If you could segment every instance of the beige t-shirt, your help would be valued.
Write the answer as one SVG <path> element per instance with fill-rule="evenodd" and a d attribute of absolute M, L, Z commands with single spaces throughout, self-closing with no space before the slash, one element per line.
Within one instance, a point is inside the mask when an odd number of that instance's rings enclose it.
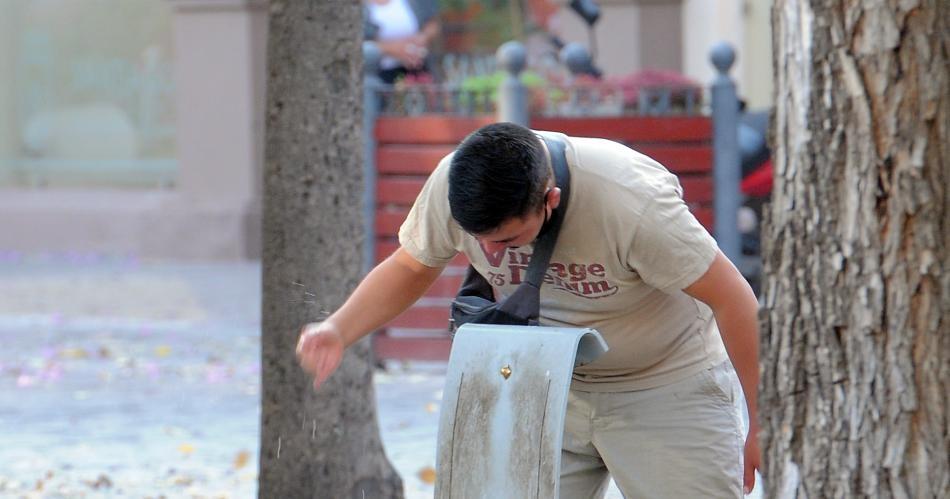
<path fill-rule="evenodd" d="M 680 291 L 704 275 L 718 251 L 715 241 L 688 210 L 677 178 L 654 160 L 623 145 L 603 139 L 577 138 L 551 133 L 565 141 L 572 186 L 568 209 L 541 290 L 540 324 L 548 326 L 591 327 L 600 332 L 610 348 L 598 361 L 576 368 L 572 388 L 584 391 L 624 391 L 650 388 L 678 381 L 728 358 L 709 307 Z M 447 197 L 450 155 L 443 159 L 426 183 L 399 232 L 400 243 L 407 252 L 426 266 L 445 266 L 459 251 L 465 254 L 474 266 L 503 297 L 511 294 L 525 276 L 533 247 L 510 248 L 498 254 L 486 254 L 475 238 L 463 231 L 452 218 Z"/>

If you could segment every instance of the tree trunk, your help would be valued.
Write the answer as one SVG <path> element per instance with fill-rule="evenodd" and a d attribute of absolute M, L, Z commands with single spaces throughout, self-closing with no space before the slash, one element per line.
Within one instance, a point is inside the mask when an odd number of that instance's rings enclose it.
<path fill-rule="evenodd" d="M 762 351 L 761 422 L 768 497 L 837 498 L 866 497 L 930 498 L 950 495 L 950 436 L 947 395 L 950 391 L 950 153 L 949 4 L 944 0 L 776 0 L 773 11 L 777 103 L 774 131 L 775 185 L 764 254 L 766 275 Z"/>
<path fill-rule="evenodd" d="M 315 393 L 310 379 L 296 363 L 295 346 L 301 326 L 340 306 L 361 276 L 362 213 L 361 204 L 362 182 L 361 5 L 358 1 L 272 0 L 269 32 L 263 232 L 262 400 L 259 498 L 402 498 L 402 483 L 384 454 L 379 435 L 372 381 L 371 346 L 365 341 L 349 348 L 339 370 Z"/>

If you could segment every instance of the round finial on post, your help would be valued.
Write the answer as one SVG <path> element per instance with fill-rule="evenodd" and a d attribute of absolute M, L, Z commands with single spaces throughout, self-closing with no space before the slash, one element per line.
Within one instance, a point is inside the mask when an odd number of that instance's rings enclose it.
<path fill-rule="evenodd" d="M 712 63 L 721 74 L 727 74 L 735 62 L 736 54 L 734 49 L 730 43 L 724 41 L 720 41 L 713 46 L 710 52 L 710 59 Z"/>
<path fill-rule="evenodd" d="M 527 61 L 527 56 L 525 47 L 520 41 L 510 41 L 501 45 L 496 52 L 497 65 L 512 75 L 518 75 L 525 69 Z"/>
<path fill-rule="evenodd" d="M 363 61 L 363 69 L 364 75 L 372 75 L 374 76 L 378 74 L 382 57 L 382 51 L 376 43 L 371 41 L 364 41 L 362 45 Z"/>
<path fill-rule="evenodd" d="M 592 63 L 592 59 L 587 49 L 579 43 L 573 42 L 564 46 L 559 53 L 559 57 L 561 61 L 574 76 L 585 73 L 590 69 Z"/>

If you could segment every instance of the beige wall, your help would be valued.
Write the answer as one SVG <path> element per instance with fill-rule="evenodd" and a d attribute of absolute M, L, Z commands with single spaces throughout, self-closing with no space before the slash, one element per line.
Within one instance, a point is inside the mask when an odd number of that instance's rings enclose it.
<path fill-rule="evenodd" d="M 773 103 L 773 80 L 771 22 L 771 8 L 774 0 L 746 0 L 744 12 L 745 29 L 746 35 L 742 53 L 746 61 L 743 68 L 742 83 L 742 94 L 747 100 L 749 107 L 755 109 L 772 107 Z"/>
<path fill-rule="evenodd" d="M 266 43 L 266 11 L 262 2 L 235 0 L 172 0 L 175 11 L 173 29 L 177 114 L 176 128 L 178 148 L 180 190 L 190 201 L 196 203 L 247 203 L 255 194 L 260 158 L 260 140 L 263 91 L 260 84 L 263 60 Z"/>
<path fill-rule="evenodd" d="M 631 2 L 613 2 L 601 2 L 601 16 L 594 28 L 597 51 L 595 64 L 608 74 L 623 74 L 641 68 L 640 52 L 635 34 L 640 23 L 638 7 Z M 564 42 L 577 42 L 591 49 L 589 33 L 584 20 L 565 5 L 559 11 L 557 15 L 559 33 Z"/>
<path fill-rule="evenodd" d="M 192 209 L 215 216 L 235 213 L 237 220 L 228 218 L 228 223 L 238 223 L 238 228 L 224 228 L 224 236 L 239 234 L 236 254 L 246 258 L 260 256 L 261 167 L 263 160 L 263 122 L 266 70 L 267 0 L 170 0 L 174 8 L 174 43 L 176 54 L 177 128 L 180 192 Z"/>
<path fill-rule="evenodd" d="M 772 80 L 770 11 L 772 0 L 684 0 L 683 16 L 684 40 L 684 72 L 698 81 L 708 84 L 714 76 L 714 70 L 709 61 L 709 49 L 715 43 L 722 40 L 732 43 L 737 52 L 736 62 L 730 74 L 736 80 L 740 96 L 745 98 L 751 108 L 770 107 L 772 100 Z"/>
<path fill-rule="evenodd" d="M 710 48 L 719 41 L 724 40 L 730 42 L 738 51 L 743 45 L 743 27 L 741 14 L 742 0 L 684 0 L 682 15 L 684 44 L 683 51 L 684 73 L 697 81 L 707 85 L 711 82 L 715 74 L 709 58 Z M 731 73 L 734 78 L 740 79 L 745 57 L 739 53 Z"/>
<path fill-rule="evenodd" d="M 681 54 L 682 41 L 680 35 L 680 0 L 601 0 L 601 17 L 594 27 L 597 51 L 596 64 L 608 75 L 620 75 L 646 68 L 680 70 L 682 66 Z M 586 23 L 566 5 L 568 1 L 562 1 L 564 5 L 558 13 L 558 29 L 565 42 L 577 42 L 590 47 L 590 38 Z"/>
<path fill-rule="evenodd" d="M 640 20 L 638 37 L 640 49 L 641 64 L 643 68 L 652 68 L 682 71 L 683 64 L 682 59 L 683 36 L 682 21 L 682 2 L 678 0 L 639 0 Z"/>

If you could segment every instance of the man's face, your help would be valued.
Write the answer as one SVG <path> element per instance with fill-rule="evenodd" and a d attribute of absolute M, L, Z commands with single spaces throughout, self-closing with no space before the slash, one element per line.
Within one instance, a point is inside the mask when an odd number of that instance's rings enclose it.
<path fill-rule="evenodd" d="M 486 233 L 474 235 L 482 247 L 487 253 L 495 254 L 508 248 L 515 248 L 532 243 L 538 236 L 544 224 L 550 217 L 553 210 L 558 206 L 560 198 L 560 188 L 550 188 L 546 193 L 540 210 L 535 210 L 523 217 L 512 218 L 502 223 L 498 228 Z"/>

